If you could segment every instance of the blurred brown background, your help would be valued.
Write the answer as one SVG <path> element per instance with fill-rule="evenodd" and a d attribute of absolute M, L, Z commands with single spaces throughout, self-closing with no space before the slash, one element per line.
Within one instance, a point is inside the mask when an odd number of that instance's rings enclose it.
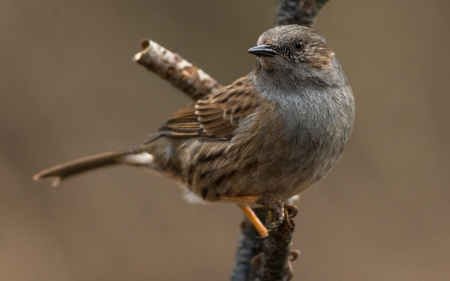
<path fill-rule="evenodd" d="M 131 61 L 141 38 L 149 37 L 195 63 L 225 85 L 252 70 L 255 58 L 246 53 L 263 31 L 273 26 L 275 4 L 274 0 L 192 1 L 118 1 L 6 0 L 0 2 L 0 90 L 0 280 L 227 280 L 231 269 L 242 215 L 233 205 L 193 206 L 182 201 L 180 190 L 173 182 L 142 170 L 120 167 L 103 170 L 68 181 L 55 189 L 46 183 L 33 183 L 30 178 L 34 173 L 51 165 L 85 155 L 139 142 L 180 107 L 189 103 L 189 99 L 162 80 Z M 340 60 L 353 87 L 357 105 L 356 126 L 345 156 L 337 167 L 317 186 L 301 196 L 294 247 L 302 251 L 301 257 L 294 264 L 295 280 L 450 280 L 450 203 L 449 172 L 450 68 L 449 1 L 381 1 L 333 0 L 323 9 L 315 28 L 326 37 Z"/>

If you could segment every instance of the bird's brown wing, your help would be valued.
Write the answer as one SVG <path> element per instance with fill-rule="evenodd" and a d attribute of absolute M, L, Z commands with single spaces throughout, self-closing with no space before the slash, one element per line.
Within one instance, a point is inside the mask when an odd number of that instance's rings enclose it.
<path fill-rule="evenodd" d="M 219 90 L 218 92 L 207 96 L 184 108 L 175 113 L 158 131 L 163 135 L 177 137 L 200 137 L 225 138 L 231 138 L 235 129 L 239 122 L 252 113 L 258 105 L 260 97 L 254 88 L 253 79 L 253 75 L 251 74 L 236 81 L 232 84 Z"/>

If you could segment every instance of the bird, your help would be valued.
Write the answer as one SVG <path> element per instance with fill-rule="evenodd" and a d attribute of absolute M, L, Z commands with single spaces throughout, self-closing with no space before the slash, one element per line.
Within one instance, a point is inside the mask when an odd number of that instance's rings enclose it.
<path fill-rule="evenodd" d="M 52 179 L 54 185 L 68 178 L 90 170 L 120 164 L 149 168 L 180 183 L 183 187 L 187 199 L 194 202 L 214 202 L 227 201 L 237 203 L 255 225 L 261 236 L 267 236 L 267 229 L 277 228 L 286 217 L 285 202 L 309 188 L 322 179 L 341 157 L 351 134 L 354 121 L 354 100 L 351 87 L 335 55 L 324 38 L 311 28 L 298 25 L 286 25 L 273 28 L 262 33 L 257 42 L 248 52 L 256 56 L 256 68 L 247 75 L 179 110 L 169 119 L 149 138 L 137 145 L 113 150 L 61 164 L 35 174 L 33 180 Z M 265 226 L 252 214 L 249 204 L 261 204 L 271 210 Z"/>

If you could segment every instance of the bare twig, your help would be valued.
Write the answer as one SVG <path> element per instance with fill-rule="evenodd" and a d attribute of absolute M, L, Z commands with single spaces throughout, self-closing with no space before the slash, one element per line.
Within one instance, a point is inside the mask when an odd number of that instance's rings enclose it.
<path fill-rule="evenodd" d="M 274 281 L 283 280 L 289 280 L 292 278 L 293 272 L 289 259 L 291 252 L 292 241 L 295 225 L 288 216 L 285 221 L 276 231 L 271 232 L 268 238 L 264 241 L 262 253 L 252 259 L 253 271 L 252 271 L 250 280 L 255 281 L 264 281 L 269 280 Z"/>
<path fill-rule="evenodd" d="M 230 281 L 265 281 L 290 280 L 292 276 L 292 268 L 289 261 L 289 257 L 292 253 L 294 260 L 299 252 L 291 250 L 292 239 L 295 225 L 290 218 L 287 218 L 283 224 L 276 230 L 271 232 L 269 236 L 264 239 L 257 237 L 258 233 L 246 217 L 241 226 L 241 236 Z M 264 221 L 267 212 L 265 208 L 255 208 L 254 210 L 260 220 Z"/>
<path fill-rule="evenodd" d="M 252 264 L 251 262 L 254 257 L 259 255 L 262 253 L 264 240 L 266 239 L 258 238 L 258 233 L 249 220 L 245 218 L 241 225 L 241 236 L 238 244 L 238 248 L 230 280 L 233 281 L 248 281 L 250 277 L 253 270 Z M 260 220 L 263 221 L 265 220 L 266 212 L 265 208 L 255 208 L 254 211 Z"/>
<path fill-rule="evenodd" d="M 220 88 L 222 86 L 202 70 L 184 59 L 181 56 L 166 49 L 152 40 L 146 39 L 141 42 L 142 50 L 133 57 L 133 61 L 145 66 L 148 70 L 152 71 L 168 81 L 177 88 L 195 100 L 197 100 L 204 96 L 209 94 Z"/>
<path fill-rule="evenodd" d="M 296 24 L 306 26 L 311 28 L 320 10 L 323 6 L 329 0 L 278 0 L 277 5 L 276 18 L 275 25 L 278 26 L 292 24 Z"/>

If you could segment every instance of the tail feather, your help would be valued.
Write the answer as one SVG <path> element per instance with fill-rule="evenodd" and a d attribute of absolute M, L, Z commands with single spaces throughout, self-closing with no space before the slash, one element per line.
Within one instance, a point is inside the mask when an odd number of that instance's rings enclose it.
<path fill-rule="evenodd" d="M 122 163 L 127 163 L 130 156 L 135 155 L 135 152 L 129 149 L 123 149 L 125 150 L 110 151 L 82 158 L 65 163 L 61 164 L 55 166 L 42 171 L 33 176 L 33 180 L 37 181 L 48 178 L 53 179 L 52 185 L 55 186 L 61 181 L 65 179 L 79 174 L 87 171 L 109 166 Z M 133 162 L 128 164 L 134 164 Z"/>

